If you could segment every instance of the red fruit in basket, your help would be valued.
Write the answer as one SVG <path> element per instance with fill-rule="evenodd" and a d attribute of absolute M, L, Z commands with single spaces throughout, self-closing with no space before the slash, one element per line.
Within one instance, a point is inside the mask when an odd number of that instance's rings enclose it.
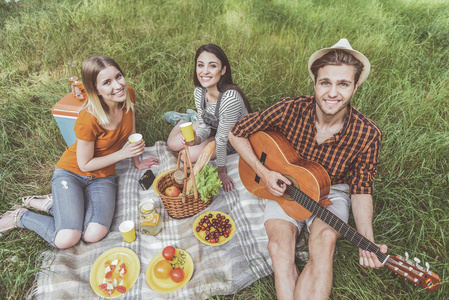
<path fill-rule="evenodd" d="M 179 188 L 175 186 L 171 186 L 165 189 L 165 195 L 169 197 L 177 197 L 181 192 Z"/>

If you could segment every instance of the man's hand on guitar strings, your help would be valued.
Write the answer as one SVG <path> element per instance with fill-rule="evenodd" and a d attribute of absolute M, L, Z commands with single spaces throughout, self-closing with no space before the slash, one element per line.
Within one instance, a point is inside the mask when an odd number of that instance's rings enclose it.
<path fill-rule="evenodd" d="M 287 178 L 283 176 L 279 173 L 274 171 L 269 171 L 266 176 L 263 180 L 269 192 L 275 196 L 282 196 L 284 193 L 288 185 L 292 184 L 291 183 Z"/>
<path fill-rule="evenodd" d="M 377 269 L 381 267 L 383 263 L 379 261 L 375 253 L 365 250 L 363 250 L 359 248 L 359 262 L 361 266 L 369 268 L 373 268 Z M 385 254 L 386 253 L 387 253 L 388 248 L 386 245 L 383 245 L 379 246 L 381 252 Z"/>

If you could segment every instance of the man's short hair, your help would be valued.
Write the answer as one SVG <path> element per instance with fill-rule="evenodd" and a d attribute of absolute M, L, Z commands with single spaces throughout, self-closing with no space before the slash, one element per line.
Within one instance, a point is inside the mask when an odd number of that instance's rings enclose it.
<path fill-rule="evenodd" d="M 328 52 L 324 55 L 318 59 L 313 62 L 310 68 L 314 76 L 316 82 L 319 69 L 324 67 L 328 65 L 340 65 L 344 64 L 356 67 L 355 68 L 354 81 L 354 86 L 359 80 L 359 78 L 364 66 L 363 63 L 347 51 L 339 49 L 335 49 Z"/>

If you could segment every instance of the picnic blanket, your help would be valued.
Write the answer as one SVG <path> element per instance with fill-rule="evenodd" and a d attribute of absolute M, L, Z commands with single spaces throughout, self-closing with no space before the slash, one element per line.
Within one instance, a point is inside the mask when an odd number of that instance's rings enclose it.
<path fill-rule="evenodd" d="M 221 190 L 213 199 L 211 205 L 204 211 L 221 211 L 231 216 L 235 222 L 236 231 L 231 240 L 221 246 L 212 246 L 201 243 L 194 235 L 192 230 L 193 222 L 200 213 L 191 217 L 182 219 L 174 219 L 169 216 L 160 200 L 152 189 L 145 191 L 138 185 L 138 180 L 146 170 L 136 170 L 130 158 L 117 164 L 116 171 L 118 186 L 118 193 L 115 216 L 110 232 L 102 241 L 91 244 L 82 242 L 69 249 L 43 252 L 38 263 L 41 270 L 36 277 L 36 282 L 32 295 L 34 299 L 98 299 L 89 282 L 90 270 L 96 259 L 104 252 L 115 247 L 127 247 L 134 251 L 140 259 L 140 274 L 134 286 L 118 299 L 205 299 L 214 295 L 226 295 L 236 293 L 255 281 L 272 273 L 271 262 L 267 248 L 268 239 L 263 224 L 265 201 L 254 196 L 247 191 L 242 184 L 238 172 L 238 153 L 228 156 L 228 173 L 237 185 L 231 193 Z M 149 288 L 145 278 L 145 271 L 152 258 L 169 245 L 186 250 L 191 256 L 194 263 L 194 272 L 190 281 L 182 288 L 167 294 L 158 293 Z M 138 207 L 141 200 L 149 197 L 157 199 L 157 209 L 161 213 L 162 231 L 154 237 L 136 232 L 138 238 L 132 243 L 126 243 L 118 229 L 120 223 L 131 218 L 137 225 L 139 216 Z M 153 146 L 145 149 L 143 157 L 158 157 L 162 164 L 151 167 L 155 175 L 176 167 L 177 155 L 168 149 L 165 142 L 158 142 Z"/>

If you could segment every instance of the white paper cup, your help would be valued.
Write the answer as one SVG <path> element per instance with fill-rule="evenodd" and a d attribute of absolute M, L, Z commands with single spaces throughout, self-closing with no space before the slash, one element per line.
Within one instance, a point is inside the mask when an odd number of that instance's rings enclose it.
<path fill-rule="evenodd" d="M 132 143 L 139 142 L 143 138 L 142 134 L 138 133 L 133 133 L 135 134 L 130 135 L 128 139 L 129 142 Z"/>
<path fill-rule="evenodd" d="M 125 240 L 125 242 L 130 243 L 134 241 L 136 239 L 135 228 L 134 222 L 130 220 L 126 220 L 128 221 L 124 221 L 120 224 L 119 229 L 123 236 Z"/>

